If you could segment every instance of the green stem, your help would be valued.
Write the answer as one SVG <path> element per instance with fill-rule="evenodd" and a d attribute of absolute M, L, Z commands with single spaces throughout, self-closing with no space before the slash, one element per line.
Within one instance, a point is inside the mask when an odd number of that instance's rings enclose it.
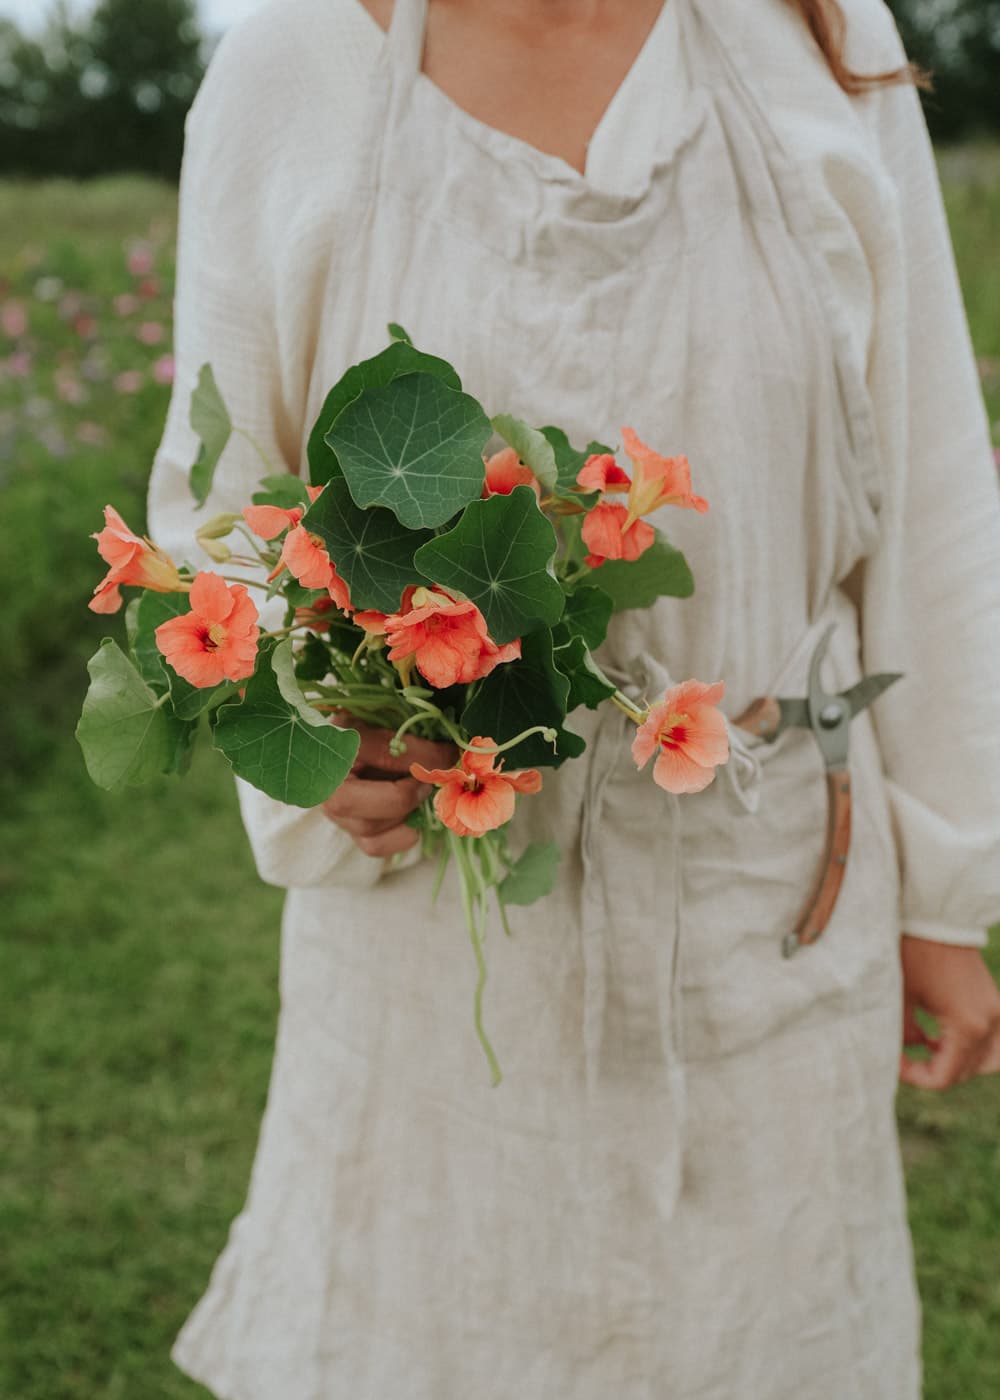
<path fill-rule="evenodd" d="M 274 463 L 263 449 L 252 433 L 237 425 L 233 425 L 233 431 L 237 433 L 250 443 L 257 453 L 269 474 L 282 474 Z"/>
<path fill-rule="evenodd" d="M 489 748 L 479 748 L 467 742 L 462 742 L 461 747 L 468 752 L 483 754 L 497 755 L 512 749 L 526 739 L 536 734 L 541 734 L 545 737 L 546 741 L 555 745 L 558 737 L 556 732 L 551 726 L 537 725 L 529 728 L 502 744 L 494 745 Z"/>
<path fill-rule="evenodd" d="M 405 748 L 396 748 L 405 733 L 417 724 L 425 721 L 429 717 L 424 713 L 419 711 L 408 717 L 396 731 L 389 745 L 391 752 L 405 752 Z"/>
<path fill-rule="evenodd" d="M 219 575 L 225 580 L 232 583 L 241 584 L 246 587 L 251 588 L 257 588 L 268 592 L 270 587 L 266 584 L 255 580 L 227 575 Z"/>
<path fill-rule="evenodd" d="M 448 843 L 442 843 L 442 847 L 437 870 L 431 896 L 431 904 L 436 904 L 450 860 L 450 849 Z"/>
<path fill-rule="evenodd" d="M 412 693 L 407 695 L 408 703 L 417 707 L 421 712 L 420 718 L 433 718 L 446 732 L 459 748 L 465 749 L 469 747 L 456 725 L 436 706 Z"/>
<path fill-rule="evenodd" d="M 400 704 L 399 693 L 386 686 L 357 683 L 343 683 L 333 686 L 316 683 L 315 688 L 335 699 L 366 701 L 377 701 L 383 704 Z"/>
<path fill-rule="evenodd" d="M 495 887 L 495 892 L 502 925 L 506 936 L 513 939 L 513 933 L 508 920 L 505 902 L 500 892 L 499 887 Z"/>
<path fill-rule="evenodd" d="M 237 524 L 234 527 L 235 532 L 241 534 L 246 540 L 261 563 L 269 563 L 273 559 L 273 555 L 269 558 L 262 550 L 258 542 L 245 526 Z"/>
<path fill-rule="evenodd" d="M 648 715 L 648 711 L 637 705 L 617 689 L 610 698 L 613 703 L 635 723 L 639 725 L 644 723 Z"/>
<path fill-rule="evenodd" d="M 466 922 L 475 957 L 478 973 L 474 999 L 474 1020 L 476 1033 L 489 1064 L 494 1087 L 500 1083 L 502 1077 L 499 1065 L 482 1023 L 482 998 L 487 972 L 482 943 L 482 931 L 476 917 L 475 894 L 482 891 L 481 877 L 478 878 L 463 844 L 465 838 L 461 838 L 448 831 L 448 842 L 458 871 Z M 484 907 L 483 916 L 487 913 Z"/>

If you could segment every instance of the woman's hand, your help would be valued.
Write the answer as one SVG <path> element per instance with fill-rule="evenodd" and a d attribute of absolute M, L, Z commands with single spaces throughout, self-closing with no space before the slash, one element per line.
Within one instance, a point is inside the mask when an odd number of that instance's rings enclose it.
<path fill-rule="evenodd" d="M 902 1082 L 922 1088 L 941 1090 L 981 1074 L 1000 1072 L 1000 991 L 978 949 L 935 942 L 903 934 L 901 950 L 904 990 L 904 1046 L 924 1045 L 932 1051 L 929 1060 L 913 1061 L 904 1054 L 901 1059 L 900 1076 Z M 931 1039 L 918 1024 L 915 1013 L 918 1009 L 936 1018 L 940 1036 Z"/>
<path fill-rule="evenodd" d="M 364 853 L 375 858 L 386 858 L 409 849 L 419 841 L 419 833 L 405 824 L 405 819 L 434 789 L 420 782 L 408 775 L 410 764 L 417 761 L 429 768 L 448 768 L 454 765 L 456 750 L 451 744 L 430 742 L 407 735 L 406 752 L 398 757 L 389 751 L 392 731 L 372 728 L 354 721 L 361 736 L 361 746 L 352 771 L 337 790 L 322 806 L 326 816 L 349 834 Z"/>

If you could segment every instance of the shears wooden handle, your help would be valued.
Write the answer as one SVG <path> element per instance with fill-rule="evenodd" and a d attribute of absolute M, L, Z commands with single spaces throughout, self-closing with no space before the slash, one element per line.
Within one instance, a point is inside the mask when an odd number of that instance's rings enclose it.
<path fill-rule="evenodd" d="M 799 947 L 815 943 L 826 929 L 836 904 L 844 877 L 851 837 L 852 799 L 850 773 L 845 769 L 827 772 L 828 816 L 825 859 L 813 894 L 794 930 L 786 935 L 782 943 L 783 954 L 790 958 Z"/>
<path fill-rule="evenodd" d="M 826 778 L 828 809 L 825 855 L 815 887 L 793 931 L 785 935 L 781 945 L 784 956 L 790 957 L 801 947 L 815 943 L 822 935 L 828 925 L 837 902 L 845 874 L 851 837 L 852 797 L 850 774 L 846 767 L 827 771 Z M 768 740 L 775 738 L 782 725 L 782 711 L 778 700 L 773 697 L 762 697 L 752 703 L 733 723 L 749 733 Z"/>

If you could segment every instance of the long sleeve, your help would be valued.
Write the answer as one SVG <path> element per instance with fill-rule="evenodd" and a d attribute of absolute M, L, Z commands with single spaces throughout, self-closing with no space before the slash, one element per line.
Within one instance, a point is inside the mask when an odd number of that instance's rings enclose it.
<path fill-rule="evenodd" d="M 176 377 L 165 430 L 152 467 L 148 511 L 151 537 L 176 559 L 201 569 L 213 567 L 194 539 L 199 524 L 220 512 L 239 512 L 267 470 L 246 438 L 235 434 L 223 454 L 207 504 L 197 512 L 188 487 L 188 473 L 197 451 L 197 439 L 188 422 L 190 399 L 201 365 L 210 363 L 233 421 L 254 438 L 277 471 L 298 471 L 302 455 L 307 366 L 304 358 L 281 340 L 290 318 L 278 314 L 272 249 L 283 212 L 279 169 L 281 132 L 271 108 L 257 100 L 253 68 L 263 51 L 274 62 L 274 50 L 255 29 L 244 24 L 223 40 L 188 118 L 180 192 L 175 319 Z M 384 865 L 367 857 L 317 809 L 305 810 L 281 804 L 238 780 L 241 812 L 262 879 L 281 886 L 375 883 Z"/>
<path fill-rule="evenodd" d="M 898 228 L 898 237 L 885 239 L 873 273 L 876 301 L 869 370 L 885 475 L 880 547 L 863 568 L 862 611 L 864 661 L 868 670 L 900 670 L 905 676 L 876 705 L 876 722 L 890 795 L 903 877 L 902 929 L 909 934 L 947 942 L 982 945 L 988 924 L 1000 918 L 1000 501 L 989 433 L 934 160 L 916 90 L 897 84 L 862 100 L 888 177 L 886 225 Z M 886 12 L 891 64 L 903 62 L 902 46 Z"/>

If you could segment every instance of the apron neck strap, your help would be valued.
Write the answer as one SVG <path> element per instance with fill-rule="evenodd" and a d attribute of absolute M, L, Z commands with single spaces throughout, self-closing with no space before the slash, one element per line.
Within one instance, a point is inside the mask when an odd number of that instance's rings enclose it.
<path fill-rule="evenodd" d="M 387 37 L 388 48 L 392 59 L 402 71 L 412 75 L 419 73 L 422 64 L 428 4 L 428 0 L 395 0 L 392 18 Z"/>

